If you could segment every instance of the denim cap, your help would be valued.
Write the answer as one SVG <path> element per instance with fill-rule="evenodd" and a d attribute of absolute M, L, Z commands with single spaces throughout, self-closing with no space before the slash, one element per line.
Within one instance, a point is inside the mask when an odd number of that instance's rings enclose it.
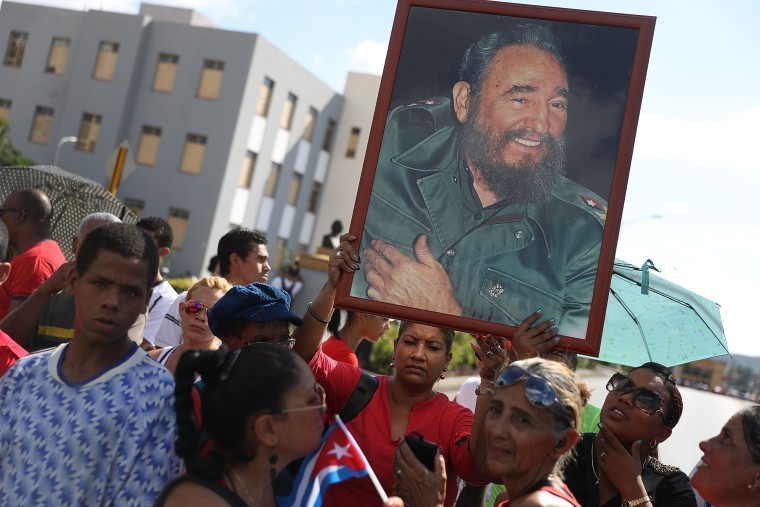
<path fill-rule="evenodd" d="M 289 294 L 283 290 L 263 283 L 252 283 L 246 286 L 234 286 L 221 298 L 214 305 L 208 313 L 208 325 L 214 335 L 219 336 L 224 335 L 231 325 L 238 319 L 257 322 L 267 322 L 284 319 L 298 326 L 304 325 L 302 319 L 290 311 L 291 298 Z"/>

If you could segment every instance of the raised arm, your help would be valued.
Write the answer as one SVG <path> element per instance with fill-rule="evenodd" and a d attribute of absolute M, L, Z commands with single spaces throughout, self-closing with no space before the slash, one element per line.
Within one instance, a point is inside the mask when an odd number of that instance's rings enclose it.
<path fill-rule="evenodd" d="M 295 352 L 308 362 L 312 359 L 320 344 L 328 323 L 332 314 L 336 293 L 336 289 L 343 272 L 353 273 L 359 266 L 359 258 L 351 242 L 357 241 L 355 235 L 347 233 L 340 236 L 340 246 L 330 254 L 328 262 L 328 277 L 323 287 L 314 300 L 310 303 L 307 311 L 303 315 L 304 324 L 294 332 L 295 343 L 294 348 Z"/>
<path fill-rule="evenodd" d="M 31 339 L 36 334 L 38 321 L 51 297 L 64 289 L 68 274 L 74 266 L 74 261 L 70 261 L 61 266 L 27 298 L 9 312 L 7 316 L 0 321 L 0 329 L 10 336 L 20 345 L 25 348 L 29 348 Z"/>

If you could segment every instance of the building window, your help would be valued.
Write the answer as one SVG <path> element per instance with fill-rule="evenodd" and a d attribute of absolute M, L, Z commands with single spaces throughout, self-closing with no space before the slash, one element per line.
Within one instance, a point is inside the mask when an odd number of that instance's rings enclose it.
<path fill-rule="evenodd" d="M 300 189 L 303 175 L 299 173 L 293 173 L 290 183 L 287 200 L 287 203 L 294 206 L 297 204 L 298 196 Z"/>
<path fill-rule="evenodd" d="M 218 98 L 224 71 L 224 61 L 204 60 L 204 64 L 202 73 L 197 94 L 198 98 L 213 100 Z"/>
<path fill-rule="evenodd" d="M 47 144 L 53 119 L 54 109 L 37 105 L 29 140 L 34 143 L 43 144 Z"/>
<path fill-rule="evenodd" d="M 168 93 L 172 93 L 177 70 L 179 56 L 171 54 L 159 53 L 152 89 L 154 91 Z"/>
<path fill-rule="evenodd" d="M 123 201 L 124 205 L 131 211 L 139 218 L 143 217 L 145 202 L 144 200 L 129 197 L 125 197 Z"/>
<path fill-rule="evenodd" d="M 9 122 L 10 118 L 10 114 L 12 102 L 9 100 L 0 98 L 0 117 L 8 122 Z"/>
<path fill-rule="evenodd" d="M 93 75 L 93 78 L 98 80 L 111 81 L 115 71 L 118 55 L 119 44 L 113 42 L 101 41 L 99 47 L 98 55 Z"/>
<path fill-rule="evenodd" d="M 322 149 L 329 152 L 330 150 L 336 127 L 336 121 L 332 119 L 329 119 L 324 138 L 322 146 Z"/>
<path fill-rule="evenodd" d="M 186 138 L 186 142 L 180 167 L 180 170 L 185 173 L 197 175 L 201 173 L 207 141 L 207 137 L 203 135 L 188 133 Z"/>
<path fill-rule="evenodd" d="M 182 249 L 189 218 L 189 211 L 184 209 L 169 207 L 169 215 L 167 221 L 171 227 L 173 232 L 173 237 L 172 248 L 178 250 Z"/>
<path fill-rule="evenodd" d="M 88 152 L 94 152 L 99 135 L 102 119 L 101 115 L 88 113 L 84 113 L 82 119 L 76 144 L 76 149 Z"/>
<path fill-rule="evenodd" d="M 155 165 L 162 132 L 162 128 L 151 126 L 143 125 L 136 155 L 136 162 L 143 165 L 147 165 L 151 166 Z"/>
<path fill-rule="evenodd" d="M 270 79 L 265 77 L 260 89 L 256 109 L 256 114 L 265 118 L 268 114 L 275 83 Z"/>
<path fill-rule="evenodd" d="M 51 42 L 51 46 L 45 71 L 47 73 L 51 73 L 55 75 L 62 75 L 64 74 L 69 52 L 70 42 L 70 38 L 54 37 Z"/>
<path fill-rule="evenodd" d="M 280 123 L 280 128 L 287 130 L 291 129 L 297 98 L 293 93 L 289 93 L 281 114 Z"/>
<path fill-rule="evenodd" d="M 354 158 L 356 154 L 358 146 L 359 138 L 361 129 L 357 127 L 353 127 L 350 136 L 346 153 L 346 158 Z"/>
<path fill-rule="evenodd" d="M 316 213 L 316 211 L 322 186 L 322 183 L 314 181 L 309 200 L 307 212 Z"/>
<path fill-rule="evenodd" d="M 314 108 L 310 107 L 307 115 L 304 128 L 303 139 L 307 141 L 311 142 L 314 134 L 316 120 L 318 115 L 318 111 Z"/>
<path fill-rule="evenodd" d="M 28 37 L 28 32 L 22 32 L 12 31 L 10 35 L 5 57 L 4 62 L 5 65 L 15 67 L 21 67 L 23 59 L 26 44 Z"/>
<path fill-rule="evenodd" d="M 254 169 L 256 164 L 257 154 L 252 151 L 247 151 L 247 153 L 242 166 L 238 182 L 238 186 L 242 188 L 250 188 L 251 183 Z"/>
<path fill-rule="evenodd" d="M 271 168 L 271 170 L 265 185 L 264 192 L 264 196 L 274 198 L 276 191 L 281 171 L 281 165 L 273 162 Z"/>

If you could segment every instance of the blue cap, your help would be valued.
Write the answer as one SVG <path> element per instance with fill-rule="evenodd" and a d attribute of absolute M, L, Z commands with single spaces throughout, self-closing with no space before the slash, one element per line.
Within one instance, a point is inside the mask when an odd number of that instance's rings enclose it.
<path fill-rule="evenodd" d="M 246 286 L 234 286 L 220 299 L 214 305 L 208 313 L 208 325 L 215 336 L 223 335 L 237 319 L 259 322 L 269 322 L 283 319 L 298 326 L 304 325 L 302 319 L 290 311 L 291 298 L 289 294 L 283 290 L 263 283 L 252 283 Z"/>

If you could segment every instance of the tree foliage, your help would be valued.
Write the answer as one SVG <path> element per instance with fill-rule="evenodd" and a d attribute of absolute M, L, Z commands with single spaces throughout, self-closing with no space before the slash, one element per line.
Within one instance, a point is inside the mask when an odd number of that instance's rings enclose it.
<path fill-rule="evenodd" d="M 12 141 L 9 123 L 4 119 L 0 117 L 0 166 L 23 166 L 36 165 L 35 162 L 24 155 L 22 150 L 16 147 Z"/>

